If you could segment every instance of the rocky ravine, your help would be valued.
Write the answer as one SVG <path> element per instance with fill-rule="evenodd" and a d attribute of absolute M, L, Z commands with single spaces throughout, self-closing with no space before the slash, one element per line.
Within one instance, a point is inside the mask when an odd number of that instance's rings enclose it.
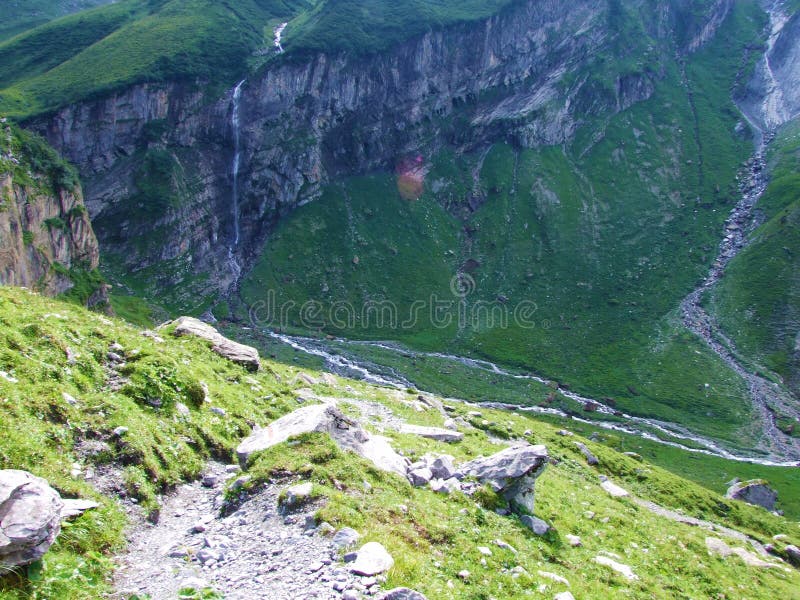
<path fill-rule="evenodd" d="M 153 266 L 155 290 L 183 282 L 188 293 L 204 295 L 228 289 L 235 282 L 239 266 L 247 269 L 275 221 L 295 207 L 316 197 L 330 176 L 390 167 L 406 152 L 434 151 L 443 144 L 470 149 L 488 141 L 506 140 L 522 146 L 559 143 L 569 139 L 584 116 L 617 112 L 651 95 L 658 70 L 620 75 L 611 89 L 599 89 L 587 80 L 595 57 L 615 53 L 604 7 L 588 0 L 566 4 L 552 0 L 526 0 L 487 20 L 433 31 L 382 54 L 366 57 L 320 54 L 305 61 L 281 60 L 241 85 L 236 104 L 240 119 L 232 119 L 233 91 L 220 99 L 206 97 L 201 86 L 175 83 L 138 85 L 98 101 L 71 106 L 29 125 L 43 133 L 54 147 L 79 167 L 85 186 L 88 206 L 106 253 L 119 257 L 129 271 Z M 148 153 L 168 162 L 176 198 L 161 206 L 149 206 L 138 196 Z M 730 7 L 730 0 L 718 0 L 690 27 L 682 49 L 691 51 L 710 38 Z M 651 14 L 649 35 L 669 45 L 678 8 L 667 3 Z M 234 141 L 240 140 L 240 167 L 233 190 Z M 235 244 L 237 219 L 241 225 L 239 245 Z M 208 280 L 191 279 L 201 273 L 212 274 Z"/>
<path fill-rule="evenodd" d="M 775 424 L 775 412 L 800 420 L 800 408 L 797 401 L 787 389 L 754 372 L 754 367 L 744 364 L 733 342 L 720 327 L 715 318 L 700 305 L 704 295 L 711 290 L 724 275 L 726 267 L 747 245 L 750 235 L 759 224 L 756 207 L 769 182 L 768 166 L 766 159 L 770 142 L 774 138 L 776 129 L 800 114 L 800 63 L 796 59 L 800 54 L 800 12 L 790 19 L 784 13 L 783 3 L 779 0 L 766 0 L 763 5 L 769 16 L 767 48 L 747 89 L 747 94 L 736 101 L 756 134 L 756 152 L 739 174 L 740 198 L 727 220 L 723 239 L 719 246 L 717 258 L 703 282 L 680 304 L 684 325 L 704 340 L 713 351 L 746 382 L 764 432 L 763 449 L 777 456 L 795 460 L 800 458 L 800 440 L 783 434 Z"/>

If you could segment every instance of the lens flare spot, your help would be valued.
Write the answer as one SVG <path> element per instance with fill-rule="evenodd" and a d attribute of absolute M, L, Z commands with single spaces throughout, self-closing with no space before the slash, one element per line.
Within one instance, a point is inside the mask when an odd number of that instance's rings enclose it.
<path fill-rule="evenodd" d="M 404 157 L 399 160 L 396 167 L 397 186 L 401 197 L 407 200 L 412 201 L 419 199 L 424 191 L 425 177 L 428 171 L 428 168 L 422 155 L 416 155 L 414 156 Z"/>

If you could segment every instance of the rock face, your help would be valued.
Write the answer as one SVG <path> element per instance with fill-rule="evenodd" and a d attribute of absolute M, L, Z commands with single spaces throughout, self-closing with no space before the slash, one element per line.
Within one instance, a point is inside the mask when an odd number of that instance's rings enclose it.
<path fill-rule="evenodd" d="M 1 470 L 0 475 L 0 566 L 11 567 L 27 565 L 41 558 L 51 546 L 60 532 L 62 513 L 64 504 L 59 494 L 43 479 L 36 477 L 25 471 L 15 470 Z"/>
<path fill-rule="evenodd" d="M 69 186 L 52 183 L 48 175 L 37 171 L 32 165 L 32 158 L 8 146 L 0 156 L 0 285 L 13 285 L 34 288 L 51 295 L 65 292 L 74 286 L 67 273 L 72 267 L 90 271 L 98 267 L 100 249 L 83 203 L 82 191 L 77 184 Z M 12 130 L 7 125 L 0 128 L 6 139 L 14 139 Z M 21 180 L 17 176 L 23 168 L 31 174 Z"/>
<path fill-rule="evenodd" d="M 534 486 L 536 478 L 542 473 L 548 461 L 548 455 L 546 447 L 542 445 L 525 445 L 509 448 L 491 456 L 476 459 L 460 466 L 457 474 L 459 478 L 474 477 L 481 483 L 488 484 L 494 491 L 503 495 L 510 503 L 513 509 L 520 509 L 524 512 L 534 514 Z"/>
<path fill-rule="evenodd" d="M 770 511 L 774 510 L 775 504 L 777 500 L 777 493 L 773 490 L 764 482 L 760 480 L 755 480 L 733 484 L 727 491 L 726 497 L 732 499 L 738 500 L 765 508 Z"/>
<path fill-rule="evenodd" d="M 223 336 L 213 327 L 197 319 L 190 317 L 181 317 L 175 321 L 176 327 L 174 332 L 177 337 L 186 335 L 193 336 L 212 342 L 212 350 L 227 359 L 245 366 L 252 371 L 258 371 L 260 367 L 260 361 L 258 352 L 255 348 L 234 342 Z"/>
<path fill-rule="evenodd" d="M 333 405 L 321 404 L 304 407 L 282 417 L 265 428 L 256 430 L 237 447 L 237 455 L 241 464 L 245 466 L 250 456 L 255 453 L 269 448 L 287 440 L 291 437 L 305 433 L 318 432 L 328 433 L 335 442 L 342 448 L 353 451 L 371 461 L 379 468 L 405 476 L 408 462 L 394 451 L 386 438 L 370 435 Z"/>
<path fill-rule="evenodd" d="M 315 199 L 331 176 L 393 167 L 396 158 L 410 152 L 429 152 L 448 144 L 471 149 L 500 138 L 524 147 L 560 143 L 572 136 L 579 122 L 588 115 L 616 113 L 652 95 L 660 67 L 619 75 L 605 88 L 598 90 L 589 74 L 597 56 L 614 53 L 615 32 L 609 30 L 604 3 L 591 1 L 524 0 L 486 20 L 436 29 L 379 54 L 369 56 L 317 54 L 304 61 L 290 59 L 264 71 L 240 88 L 238 136 L 232 130 L 232 91 L 220 98 L 207 98 L 198 86 L 180 83 L 140 84 L 98 100 L 73 105 L 30 125 L 79 168 L 86 185 L 87 204 L 105 250 L 132 268 L 156 267 L 160 277 L 150 283 L 162 289 L 183 285 L 187 293 L 206 294 L 227 289 L 238 277 L 238 264 L 248 267 L 277 219 L 300 204 Z M 171 166 L 176 202 L 166 203 L 144 220 L 130 208 L 139 204 L 140 184 L 153 160 Z M 681 51 L 693 50 L 713 35 L 720 21 L 717 8 L 730 5 L 730 0 L 718 0 L 692 18 Z M 241 140 L 239 186 L 241 237 L 234 262 L 229 255 L 234 229 L 230 167 L 235 137 Z M 658 40 L 671 36 L 678 9 L 670 2 L 654 9 L 647 34 Z M 200 193 L 187 194 L 197 180 L 204 182 Z M 193 273 L 212 274 L 205 280 L 188 277 Z M 137 238 L 155 243 L 132 245 Z"/>

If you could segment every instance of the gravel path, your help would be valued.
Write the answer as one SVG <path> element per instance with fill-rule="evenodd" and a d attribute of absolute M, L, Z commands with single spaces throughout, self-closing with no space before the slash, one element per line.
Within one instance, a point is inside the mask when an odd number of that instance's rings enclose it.
<path fill-rule="evenodd" d="M 229 476 L 224 465 L 211 463 L 208 474 L 218 479 L 213 487 L 206 487 L 201 481 L 181 486 L 164 500 L 158 525 L 147 524 L 141 518 L 131 526 L 128 552 L 120 557 L 115 583 L 119 598 L 128 598 L 131 594 L 148 595 L 153 600 L 174 600 L 182 587 L 212 587 L 227 600 L 260 600 L 339 599 L 346 590 L 368 595 L 378 592 L 375 580 L 355 577 L 338 561 L 338 553 L 328 536 L 322 536 L 315 528 L 307 529 L 306 519 L 314 513 L 314 507 L 306 507 L 304 511 L 285 516 L 277 511 L 277 497 L 284 486 L 271 485 L 256 493 L 231 514 L 220 517 L 224 479 Z"/>

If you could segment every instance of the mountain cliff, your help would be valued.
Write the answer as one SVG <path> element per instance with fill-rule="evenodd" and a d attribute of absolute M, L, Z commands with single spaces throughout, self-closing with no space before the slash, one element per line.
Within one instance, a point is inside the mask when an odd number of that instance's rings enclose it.
<path fill-rule="evenodd" d="M 103 287 L 98 276 L 91 274 L 99 265 L 99 248 L 82 197 L 81 189 L 75 171 L 60 159 L 43 141 L 4 122 L 2 126 L 2 141 L 0 145 L 0 191 L 2 198 L 0 205 L 0 284 L 30 287 L 54 295 L 72 291 L 84 295 L 82 301 L 94 304 L 105 301 Z M 82 289 L 73 291 L 79 278 Z"/>
<path fill-rule="evenodd" d="M 234 282 L 239 262 L 250 265 L 277 219 L 295 206 L 319 197 L 321 186 L 335 176 L 389 167 L 402 152 L 438 149 L 446 145 L 469 149 L 498 138 L 528 147 L 566 142 L 587 116 L 613 114 L 651 95 L 679 24 L 684 51 L 697 48 L 729 10 L 729 2 L 712 2 L 694 22 L 668 4 L 655 11 L 636 5 L 612 12 L 606 4 L 575 2 L 566 11 L 561 3 L 538 0 L 516 3 L 489 19 L 428 32 L 382 53 L 371 55 L 319 52 L 302 59 L 291 52 L 253 74 L 242 87 L 241 104 L 241 243 L 231 255 L 230 246 L 235 236 L 231 164 L 233 159 L 232 92 L 218 100 L 193 83 L 138 84 L 102 99 L 68 106 L 31 124 L 82 172 L 88 207 L 110 261 L 134 273 L 133 282 L 150 285 L 149 292 L 180 284 L 185 294 L 173 304 L 226 293 Z M 618 27 L 634 29 L 623 37 Z"/>

